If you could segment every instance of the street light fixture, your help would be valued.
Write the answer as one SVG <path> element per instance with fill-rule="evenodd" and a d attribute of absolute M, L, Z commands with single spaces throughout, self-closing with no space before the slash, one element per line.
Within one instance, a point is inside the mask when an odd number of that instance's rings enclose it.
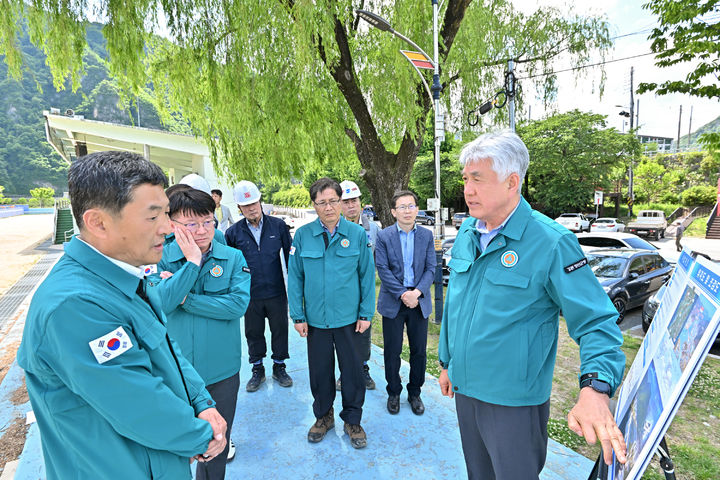
<path fill-rule="evenodd" d="M 436 184 L 435 189 L 436 204 L 434 233 L 435 239 L 436 261 L 435 284 L 435 323 L 440 323 L 443 308 L 442 249 L 441 245 L 443 233 L 443 226 L 441 218 L 440 156 L 440 138 L 438 134 L 439 126 L 439 101 L 442 88 L 439 81 L 439 59 L 438 24 L 438 0 L 432 0 L 433 8 L 433 36 L 434 56 L 430 57 L 427 53 L 414 42 L 402 34 L 393 29 L 389 22 L 375 13 L 360 9 L 356 10 L 357 15 L 377 29 L 391 33 L 413 47 L 431 61 L 434 69 L 431 97 L 434 113 L 434 156 Z M 416 69 L 424 83 L 426 82 L 416 67 Z"/>

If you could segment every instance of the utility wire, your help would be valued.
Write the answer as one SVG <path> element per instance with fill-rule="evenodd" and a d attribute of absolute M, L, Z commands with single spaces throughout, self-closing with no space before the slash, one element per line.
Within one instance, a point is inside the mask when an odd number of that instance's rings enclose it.
<path fill-rule="evenodd" d="M 534 78 L 538 77 L 545 76 L 572 71 L 580 70 L 581 69 L 603 65 L 627 60 L 657 54 L 654 52 L 648 52 L 650 53 L 640 54 L 636 55 L 622 58 L 609 60 L 592 64 L 584 65 L 576 67 L 571 68 L 532 75 L 524 77 L 518 77 L 517 80 L 521 80 Z"/>

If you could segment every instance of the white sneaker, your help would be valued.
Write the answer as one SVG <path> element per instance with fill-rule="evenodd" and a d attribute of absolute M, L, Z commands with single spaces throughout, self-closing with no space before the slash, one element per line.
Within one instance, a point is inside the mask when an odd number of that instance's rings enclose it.
<path fill-rule="evenodd" d="M 233 460 L 235 456 L 235 446 L 232 440 L 230 440 L 229 446 L 227 460 L 225 461 L 229 462 Z"/>

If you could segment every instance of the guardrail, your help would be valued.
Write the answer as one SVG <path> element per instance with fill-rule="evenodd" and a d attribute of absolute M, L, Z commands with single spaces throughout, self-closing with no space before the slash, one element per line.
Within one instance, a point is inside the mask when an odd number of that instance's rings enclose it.
<path fill-rule="evenodd" d="M 706 231 L 706 239 L 714 222 L 716 221 L 717 217 L 718 207 L 718 203 L 716 203 L 712 208 L 712 212 L 711 212 L 707 222 Z"/>

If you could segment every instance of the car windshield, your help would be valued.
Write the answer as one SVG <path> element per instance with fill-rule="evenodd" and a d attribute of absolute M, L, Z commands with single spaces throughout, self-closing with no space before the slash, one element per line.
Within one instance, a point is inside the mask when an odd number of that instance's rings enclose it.
<path fill-rule="evenodd" d="M 655 246 L 644 240 L 640 238 L 635 238 L 631 237 L 625 239 L 625 242 L 632 248 L 651 250 L 658 250 Z"/>
<path fill-rule="evenodd" d="M 562 218 L 574 218 L 579 217 L 579 214 L 563 214 L 559 217 Z"/>
<path fill-rule="evenodd" d="M 595 223 L 615 223 L 615 220 L 607 218 L 599 218 L 601 219 L 597 219 Z"/>
<path fill-rule="evenodd" d="M 588 263 L 596 277 L 617 278 L 622 278 L 627 262 L 627 259 L 620 257 L 599 255 L 587 254 Z"/>

